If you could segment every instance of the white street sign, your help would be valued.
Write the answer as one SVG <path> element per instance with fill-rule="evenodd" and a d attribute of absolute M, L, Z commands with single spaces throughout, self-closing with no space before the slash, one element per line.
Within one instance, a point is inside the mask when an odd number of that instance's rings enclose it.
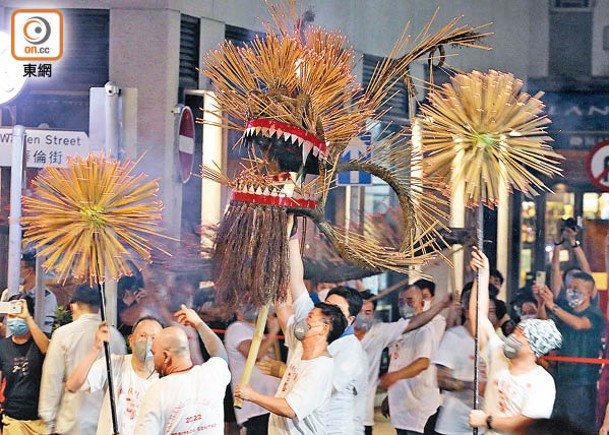
<path fill-rule="evenodd" d="M 67 166 L 67 156 L 86 156 L 89 152 L 89 139 L 85 132 L 77 131 L 45 130 L 41 129 L 25 129 L 25 138 L 26 168 L 41 168 L 46 165 L 57 166 Z M 0 166 L 11 167 L 12 145 L 12 127 L 0 127 Z"/>

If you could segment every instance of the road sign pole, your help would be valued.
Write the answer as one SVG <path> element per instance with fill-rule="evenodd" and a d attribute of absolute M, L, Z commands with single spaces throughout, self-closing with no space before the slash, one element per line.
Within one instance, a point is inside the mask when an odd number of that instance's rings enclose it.
<path fill-rule="evenodd" d="M 19 290 L 20 267 L 21 251 L 21 199 L 23 176 L 23 156 L 25 133 L 25 128 L 21 125 L 17 125 L 13 127 L 12 140 L 11 183 L 10 188 L 9 241 L 8 272 L 8 295 L 10 296 L 18 294 Z"/>

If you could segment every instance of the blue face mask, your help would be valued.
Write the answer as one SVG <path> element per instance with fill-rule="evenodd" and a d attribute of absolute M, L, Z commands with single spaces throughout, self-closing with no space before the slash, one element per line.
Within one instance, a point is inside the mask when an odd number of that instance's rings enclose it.
<path fill-rule="evenodd" d="M 152 343 L 152 339 L 148 339 L 145 341 L 136 341 L 134 344 L 133 353 L 141 362 L 145 362 L 150 361 L 153 357 L 151 350 Z"/>
<path fill-rule="evenodd" d="M 19 336 L 23 336 L 29 332 L 29 327 L 27 323 L 24 319 L 18 319 L 11 319 L 7 320 L 7 326 L 9 331 L 12 335 Z"/>

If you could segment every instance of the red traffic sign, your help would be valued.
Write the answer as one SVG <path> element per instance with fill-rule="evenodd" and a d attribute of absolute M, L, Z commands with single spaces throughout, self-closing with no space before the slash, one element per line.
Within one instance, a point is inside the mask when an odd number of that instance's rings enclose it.
<path fill-rule="evenodd" d="M 191 109 L 187 106 L 181 106 L 179 109 L 177 135 L 176 140 L 177 144 L 181 178 L 183 183 L 186 183 L 191 177 L 194 161 L 194 140 L 195 132 L 194 117 Z"/>
<path fill-rule="evenodd" d="M 609 141 L 604 141 L 599 143 L 589 152 L 586 165 L 588 176 L 592 183 L 599 189 L 603 191 L 609 191 Z"/>

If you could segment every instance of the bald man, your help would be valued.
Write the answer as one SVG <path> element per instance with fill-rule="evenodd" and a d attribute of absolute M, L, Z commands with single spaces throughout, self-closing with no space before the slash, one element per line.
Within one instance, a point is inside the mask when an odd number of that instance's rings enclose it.
<path fill-rule="evenodd" d="M 230 381 L 227 354 L 221 340 L 200 318 L 195 311 L 182 305 L 181 309 L 175 314 L 179 323 L 195 328 L 201 338 L 211 358 L 202 365 L 194 366 L 190 356 L 188 337 L 180 327 L 167 327 L 157 334 L 152 344 L 152 350 L 154 366 L 161 379 L 148 389 L 143 399 L 139 415 L 136 422 L 135 435 L 173 434 L 178 433 L 191 434 L 224 435 L 224 414 L 223 401 L 227 385 Z"/>

